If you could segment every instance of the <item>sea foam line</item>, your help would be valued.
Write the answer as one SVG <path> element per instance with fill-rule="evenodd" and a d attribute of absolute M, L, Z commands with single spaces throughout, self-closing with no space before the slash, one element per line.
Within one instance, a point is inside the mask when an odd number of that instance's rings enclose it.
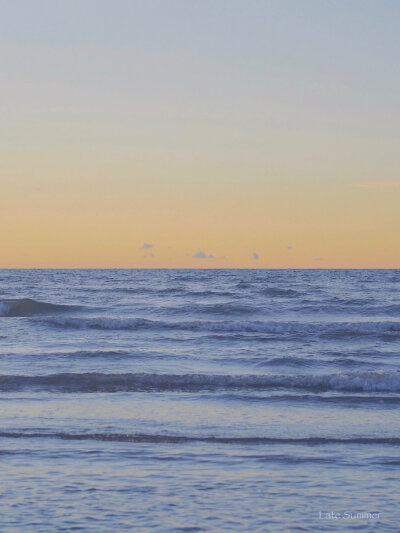
<path fill-rule="evenodd" d="M 273 374 L 253 375 L 173 374 L 143 373 L 113 374 L 93 373 L 67 373 L 36 376 L 22 375 L 6 375 L 0 376 L 0 391 L 45 390 L 65 393 L 76 392 L 88 393 L 99 392 L 121 392 L 172 391 L 191 392 L 221 390 L 248 389 L 253 390 L 282 389 L 300 389 L 312 391 L 329 391 L 400 392 L 400 372 L 394 371 L 369 372 L 342 372 L 331 374 L 287 375 Z"/>
<path fill-rule="evenodd" d="M 28 439 L 49 438 L 65 440 L 82 441 L 91 440 L 105 442 L 157 443 L 162 444 L 181 444 L 195 442 L 200 442 L 220 444 L 253 445 L 277 444 L 315 446 L 335 444 L 343 445 L 356 444 L 400 445 L 400 438 L 396 437 L 355 437 L 345 438 L 323 437 L 290 438 L 274 437 L 240 437 L 206 436 L 196 436 L 148 434 L 98 433 L 87 433 L 41 432 L 9 432 L 0 432 L 0 438 Z"/>

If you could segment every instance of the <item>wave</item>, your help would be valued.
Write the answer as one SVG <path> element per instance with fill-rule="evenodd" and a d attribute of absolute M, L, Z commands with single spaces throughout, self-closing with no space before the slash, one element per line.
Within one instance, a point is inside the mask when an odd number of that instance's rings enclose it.
<path fill-rule="evenodd" d="M 189 304 L 176 307 L 166 307 L 162 309 L 173 314 L 193 314 L 228 315 L 238 315 L 251 314 L 257 312 L 257 307 L 252 305 L 233 302 L 219 302 L 221 303 L 205 304 L 198 303 L 194 304 Z"/>
<path fill-rule="evenodd" d="M 281 357 L 273 357 L 256 363 L 257 367 L 284 366 L 295 366 L 293 367 L 302 366 L 310 366 L 320 362 L 313 359 L 309 358 L 290 356 L 283 356 Z M 248 357 L 246 360 L 248 361 Z"/>
<path fill-rule="evenodd" d="M 60 312 L 77 309 L 77 306 L 61 305 L 38 301 L 28 298 L 23 298 L 21 299 L 8 299 L 0 300 L 0 316 L 17 317 L 25 317 L 40 314 L 50 314 L 56 312 Z"/>
<path fill-rule="evenodd" d="M 260 291 L 263 295 L 271 297 L 294 297 L 299 296 L 300 293 L 297 291 L 292 289 L 288 289 L 276 287 L 266 287 L 268 288 L 264 288 Z"/>
<path fill-rule="evenodd" d="M 253 390 L 250 393 L 234 391 L 235 392 L 227 392 L 221 396 L 224 399 L 237 402 L 256 403 L 282 403 L 287 404 L 300 403 L 323 404 L 354 407 L 365 406 L 371 405 L 375 407 L 382 406 L 386 409 L 391 407 L 397 409 L 400 404 L 400 396 L 392 393 L 384 393 L 377 395 L 366 395 L 361 392 L 346 394 L 339 393 L 336 391 L 320 392 L 307 392 L 302 394 L 297 391 L 292 391 L 288 393 L 277 393 L 273 391 L 265 394 L 263 392 L 254 394 Z"/>
<path fill-rule="evenodd" d="M 104 291 L 115 292 L 119 292 L 129 294 L 139 294 L 164 295 L 179 295 L 186 292 L 183 288 L 176 288 L 172 287 L 164 288 L 160 288 L 137 286 L 139 287 L 112 287 L 102 288 L 98 291 L 102 292 Z"/>
<path fill-rule="evenodd" d="M 321 312 L 331 314 L 337 313 L 354 314 L 365 316 L 399 316 L 400 312 L 400 304 L 385 304 L 357 303 L 353 300 L 338 302 L 312 300 L 306 299 L 308 300 L 302 300 L 292 308 L 292 311 L 300 313 L 310 313 Z"/>
<path fill-rule="evenodd" d="M 338 337 L 380 335 L 400 337 L 400 321 L 373 321 L 351 322 L 301 322 L 253 321 L 190 321 L 170 322 L 140 318 L 86 317 L 63 317 L 53 316 L 39 319 L 43 323 L 59 327 L 79 329 L 128 330 L 151 329 L 175 329 L 189 331 L 207 332 L 258 333 L 263 333 L 275 335 L 298 336 Z"/>
<path fill-rule="evenodd" d="M 85 285 L 73 289 L 81 292 L 100 293 L 121 294 L 145 296 L 149 295 L 160 296 L 171 296 L 196 298 L 211 297 L 238 297 L 237 293 L 225 290 L 213 290 L 209 289 L 201 290 L 191 290 L 185 287 L 171 287 L 163 288 L 139 286 L 135 287 L 125 286 L 100 287 L 86 286 Z"/>
<path fill-rule="evenodd" d="M 301 445 L 312 446 L 336 444 L 341 445 L 351 444 L 380 445 L 384 444 L 400 446 L 400 438 L 394 437 L 352 437 L 348 438 L 320 437 L 289 438 L 260 436 L 250 437 L 208 436 L 195 436 L 159 434 L 99 433 L 76 433 L 54 432 L 7 432 L 1 431 L 0 438 L 10 438 L 14 439 L 23 438 L 29 438 L 33 439 L 42 438 L 49 438 L 65 440 L 82 441 L 91 440 L 105 442 L 127 442 L 138 443 L 181 444 L 193 442 L 200 442 L 220 444 L 253 445 L 283 445 Z"/>
<path fill-rule="evenodd" d="M 122 359 L 131 358 L 148 358 L 148 352 L 140 352 L 132 350 L 116 349 L 105 350 L 101 349 L 88 349 L 86 350 L 64 351 L 42 351 L 44 350 L 36 351 L 12 352 L 12 351 L 0 353 L 0 360 L 3 358 L 15 357 L 16 356 L 20 358 L 24 357 L 28 357 L 44 359 L 57 358 L 76 358 L 80 359 L 89 358 L 100 358 L 113 359 L 124 358 Z"/>
<path fill-rule="evenodd" d="M 204 297 L 209 296 L 214 297 L 212 296 L 220 297 L 218 296 L 225 297 L 238 297 L 237 293 L 231 291 L 225 290 L 199 290 L 195 291 L 191 290 L 185 290 L 185 295 L 192 297 Z"/>
<path fill-rule="evenodd" d="M 268 374 L 258 375 L 180 374 L 135 373 L 119 374 L 87 373 L 67 373 L 36 376 L 22 375 L 0 375 L 0 390 L 4 392 L 27 390 L 46 390 L 66 393 L 79 392 L 84 393 L 103 392 L 107 393 L 118 392 L 157 392 L 168 391 L 191 392 L 240 389 L 262 390 L 273 389 L 297 389 L 320 392 L 327 391 L 400 392 L 400 371 L 380 371 L 374 372 L 368 371 L 360 372 L 342 372 L 331 374 L 289 375 Z"/>
<path fill-rule="evenodd" d="M 178 295 L 184 297 L 233 297 L 237 296 L 237 293 L 231 291 L 225 290 L 212 289 L 196 290 L 190 289 L 186 287 L 172 287 L 170 288 L 164 288 L 160 289 L 156 288 L 146 288 L 146 291 L 153 294 L 162 295 Z"/>
<path fill-rule="evenodd" d="M 252 283 L 241 280 L 236 284 L 236 288 L 243 289 L 248 289 L 253 287 L 253 285 Z"/>

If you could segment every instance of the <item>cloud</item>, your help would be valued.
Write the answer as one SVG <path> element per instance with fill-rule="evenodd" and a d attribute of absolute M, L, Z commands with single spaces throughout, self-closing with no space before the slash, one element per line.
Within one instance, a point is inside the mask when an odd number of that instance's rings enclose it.
<path fill-rule="evenodd" d="M 141 247 L 141 249 L 150 249 L 154 247 L 154 245 L 152 244 L 146 243 L 144 242 Z"/>
<path fill-rule="evenodd" d="M 201 259 L 212 259 L 215 257 L 212 255 L 208 255 L 203 251 L 199 250 L 198 252 L 191 256 L 194 258 Z"/>
<path fill-rule="evenodd" d="M 400 180 L 385 180 L 383 181 L 377 181 L 365 182 L 356 184 L 354 185 L 358 188 L 369 189 L 387 189 L 400 188 Z"/>
<path fill-rule="evenodd" d="M 313 260 L 317 262 L 321 262 L 324 261 L 324 258 L 320 257 L 315 257 Z"/>
<path fill-rule="evenodd" d="M 259 260 L 259 254 L 255 252 L 253 254 L 253 259 L 257 261 Z"/>
<path fill-rule="evenodd" d="M 288 251 L 290 251 L 294 248 L 293 247 L 292 245 L 288 245 L 287 248 Z"/>

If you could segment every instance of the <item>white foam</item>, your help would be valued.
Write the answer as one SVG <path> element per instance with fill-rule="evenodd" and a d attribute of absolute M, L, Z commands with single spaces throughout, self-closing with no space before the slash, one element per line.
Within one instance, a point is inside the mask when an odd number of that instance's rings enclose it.
<path fill-rule="evenodd" d="M 186 391 L 248 389 L 262 390 L 266 389 L 300 389 L 312 391 L 331 391 L 400 392 L 400 372 L 394 371 L 381 371 L 379 372 L 343 372 L 331 374 L 287 375 L 276 374 L 254 375 L 175 374 L 136 373 L 132 374 L 73 373 L 36 376 L 0 376 L 0 390 L 5 391 L 32 389 L 57 390 L 61 392 L 106 392 L 129 391 Z"/>

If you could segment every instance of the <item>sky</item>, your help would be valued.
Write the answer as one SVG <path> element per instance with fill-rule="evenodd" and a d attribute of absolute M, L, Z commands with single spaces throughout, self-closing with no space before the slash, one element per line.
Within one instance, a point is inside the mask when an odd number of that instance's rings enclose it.
<path fill-rule="evenodd" d="M 0 268 L 395 268 L 400 268 L 400 154 L 399 145 L 400 94 L 400 2 L 394 0 L 31 0 L 0 0 Z"/>

